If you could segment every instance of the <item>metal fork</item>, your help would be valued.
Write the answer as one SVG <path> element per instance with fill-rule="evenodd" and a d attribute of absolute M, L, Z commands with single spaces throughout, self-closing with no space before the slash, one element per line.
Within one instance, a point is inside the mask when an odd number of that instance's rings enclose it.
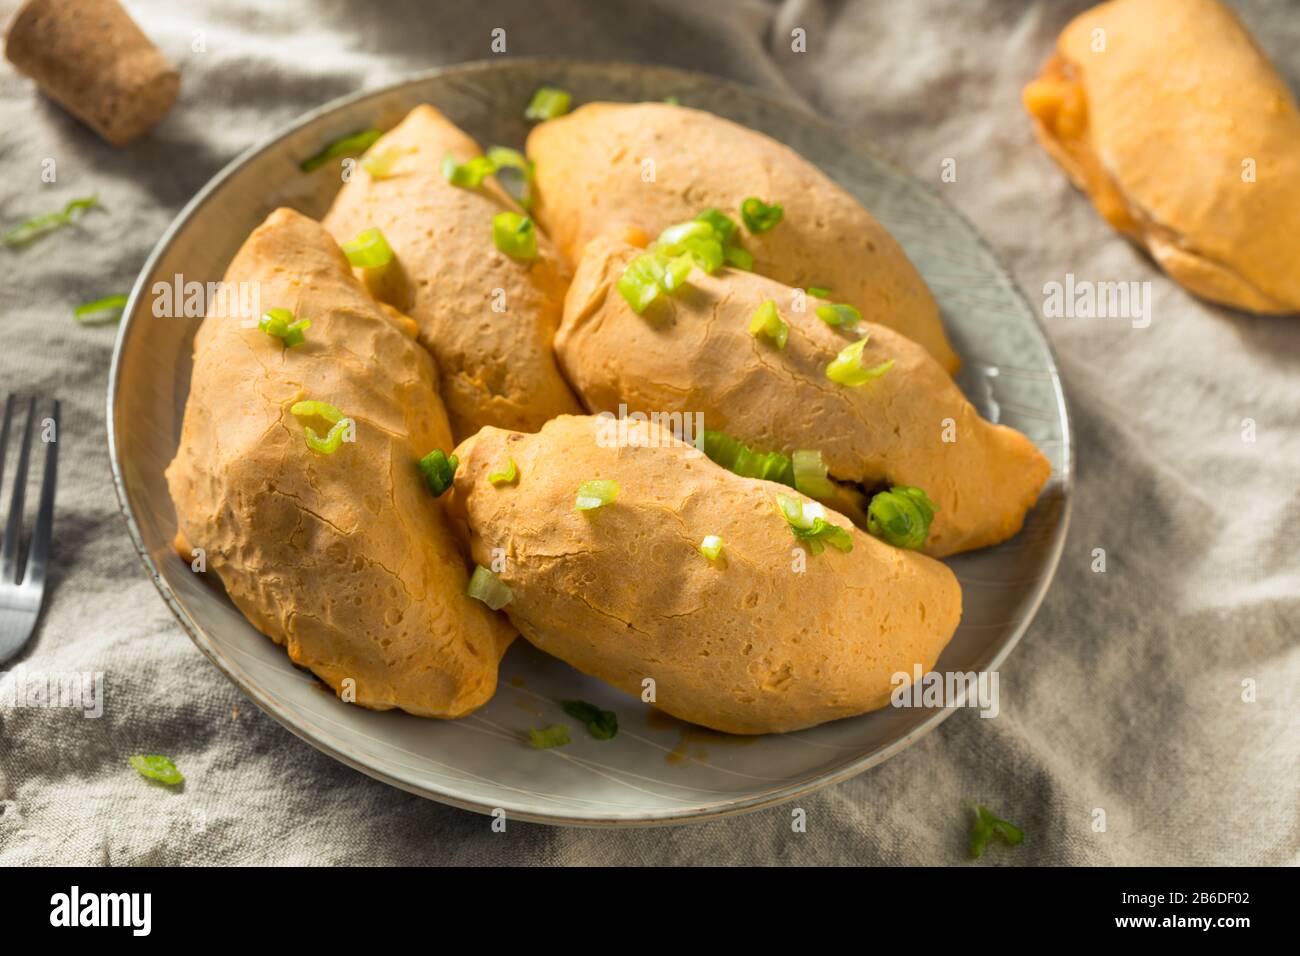
<path fill-rule="evenodd" d="M 48 441 L 38 511 L 25 562 L 19 550 L 33 431 L 36 418 L 36 400 L 34 396 L 30 399 L 11 496 L 10 508 L 0 547 L 0 664 L 4 663 L 22 648 L 33 633 L 40 611 L 44 593 L 53 520 L 60 407 L 58 400 L 53 403 L 53 439 Z M 15 396 L 10 394 L 5 403 L 3 424 L 0 428 L 0 487 L 3 482 L 5 460 L 14 416 Z"/>

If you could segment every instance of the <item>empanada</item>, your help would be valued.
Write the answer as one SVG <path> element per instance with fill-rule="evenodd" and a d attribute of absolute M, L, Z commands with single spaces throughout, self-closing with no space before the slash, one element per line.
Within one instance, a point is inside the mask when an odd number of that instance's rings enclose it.
<path fill-rule="evenodd" d="M 742 247 L 753 255 L 755 271 L 796 287 L 826 287 L 837 300 L 855 305 L 871 321 L 893 328 L 924 346 L 949 373 L 961 364 L 944 332 L 935 300 L 899 245 L 861 204 L 820 170 L 787 147 L 762 134 L 706 112 L 674 105 L 593 103 L 533 129 L 526 147 L 536 165 L 537 217 L 574 266 L 588 241 L 601 234 L 652 240 L 667 226 L 689 219 L 710 206 L 739 221 L 742 202 L 749 196 L 784 208 L 782 220 L 764 233 L 743 235 Z"/>
<path fill-rule="evenodd" d="M 417 320 L 422 343 L 435 355 L 442 377 L 441 393 L 456 437 L 461 439 L 487 424 L 533 431 L 552 416 L 581 410 L 556 367 L 551 344 L 570 272 L 546 236 L 538 235 L 538 257 L 527 262 L 512 258 L 496 248 L 491 232 L 494 214 L 519 208 L 490 176 L 474 189 L 455 186 L 443 175 L 442 164 L 448 153 L 461 164 L 481 154 L 479 146 L 432 107 L 422 104 L 372 146 L 366 157 L 382 157 L 392 165 L 380 179 L 365 171 L 364 160 L 338 194 L 323 223 L 341 244 L 369 227 L 379 228 L 396 255 L 401 279 L 372 288 L 376 295 Z"/>
<path fill-rule="evenodd" d="M 825 500 L 862 523 L 866 494 L 887 484 L 918 486 L 939 506 L 923 550 L 935 557 L 995 544 L 1016 534 L 1050 474 L 1050 464 L 1028 439 L 1014 429 L 985 422 L 926 350 L 889 328 L 865 322 L 857 336 L 832 329 L 814 311 L 825 303 L 757 274 L 726 268 L 711 276 L 695 268 L 683 290 L 658 302 L 643 315 L 637 315 L 614 287 L 638 249 L 604 236 L 589 243 L 568 295 L 564 318 L 554 344 L 566 374 L 590 410 L 616 412 L 621 402 L 641 413 L 702 413 L 705 428 L 723 432 L 763 452 L 819 451 L 843 498 Z M 827 364 L 864 332 L 869 335 L 860 363 L 867 368 L 892 360 L 893 366 L 878 378 L 853 388 L 827 380 Z M 784 349 L 750 333 L 748 323 L 765 301 L 772 301 L 789 330 Z"/>
<path fill-rule="evenodd" d="M 485 568 L 495 564 L 513 599 L 503 608 L 521 633 L 538 648 L 639 698 L 648 693 L 656 707 L 687 721 L 737 735 L 786 732 L 879 708 L 888 703 L 895 675 L 931 669 L 960 619 L 960 588 L 946 566 L 923 555 L 888 547 L 831 510 L 826 515 L 851 535 L 851 551 L 829 547 L 813 555 L 794 537 L 776 499 L 778 492 L 811 503 L 792 489 L 734 475 L 651 423 L 629 423 L 626 443 L 603 441 L 597 417 L 563 416 L 531 435 L 487 427 L 457 449 L 462 461 L 449 508 L 467 521 L 474 559 Z M 574 510 L 578 489 L 589 478 L 619 483 L 615 500 L 593 511 Z M 509 459 L 515 463 L 516 481 L 495 485 L 489 479 Z M 721 538 L 721 552 L 712 560 L 698 549 L 707 535 Z"/>
<path fill-rule="evenodd" d="M 1163 270 L 1193 293 L 1219 303 L 1261 313 L 1300 312 L 1300 111 L 1292 94 L 1234 14 L 1216 0 L 1112 0 L 1086 12 L 1067 25 L 1040 77 L 1025 88 L 1023 100 L 1034 120 L 1038 140 L 1114 227 L 1147 249 Z"/>
<path fill-rule="evenodd" d="M 319 224 L 291 210 L 279 209 L 251 234 L 227 270 L 226 283 L 256 283 L 262 309 L 281 308 L 311 322 L 302 344 L 290 347 L 257 327 L 258 315 L 208 315 L 195 338 L 193 374 L 177 456 L 166 471 L 181 534 L 190 547 L 203 549 L 206 563 L 250 622 L 346 699 L 377 710 L 397 707 L 421 716 L 460 717 L 486 702 L 495 690 L 498 663 L 513 635 L 505 620 L 465 595 L 468 571 L 440 503 L 426 489 L 417 462 L 434 447 L 449 450 L 452 437 L 436 389 L 436 371 L 410 320 L 372 302 L 335 242 Z M 331 455 L 311 450 L 292 407 L 302 400 L 328 402 L 355 422 L 355 441 L 343 441 Z"/>

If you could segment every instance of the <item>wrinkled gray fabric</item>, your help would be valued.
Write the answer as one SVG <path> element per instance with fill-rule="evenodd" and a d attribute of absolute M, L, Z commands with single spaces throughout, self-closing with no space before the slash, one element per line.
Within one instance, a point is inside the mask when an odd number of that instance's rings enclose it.
<path fill-rule="evenodd" d="M 108 148 L 4 65 L 0 70 L 0 222 L 10 224 L 96 191 L 107 209 L 23 251 L 0 250 L 0 387 L 64 400 L 63 453 L 53 577 L 43 626 L 21 662 L 40 671 L 105 671 L 108 698 L 99 720 L 65 710 L 0 708 L 0 863 L 204 864 L 964 863 L 967 798 L 979 799 L 1024 827 L 1029 839 L 1014 852 L 996 848 L 980 863 L 1297 863 L 1300 628 L 1300 323 L 1245 316 L 1195 301 L 1110 230 L 1035 145 L 1017 96 L 1080 3 L 995 0 L 581 3 L 558 0 L 462 4 L 138 0 L 127 7 L 183 72 L 182 98 L 152 138 L 127 150 Z M 511 55 L 550 54 L 662 62 L 726 75 L 794 98 L 873 137 L 880 151 L 935 187 L 984 231 L 1031 297 L 1069 271 L 1086 280 L 1152 280 L 1154 322 L 1145 330 L 1115 319 L 1050 319 L 1077 430 L 1078 480 L 1073 524 L 1060 571 L 1035 624 L 1002 670 L 1002 715 L 989 721 L 965 711 L 888 763 L 799 802 L 808 812 L 807 833 L 792 834 L 788 807 L 671 830 L 587 831 L 515 823 L 493 835 L 488 819 L 396 791 L 330 760 L 263 715 L 199 655 L 162 603 L 133 552 L 110 485 L 103 402 L 114 330 L 79 326 L 69 317 L 74 304 L 127 289 L 151 247 L 183 202 L 230 158 L 303 112 L 335 97 L 430 66 L 484 57 L 492 27 L 508 28 Z M 1242 0 L 1236 6 L 1294 87 L 1300 79 L 1300 8 L 1289 2 Z M 190 779 L 182 794 L 146 784 L 124 765 L 128 753 L 172 754 Z M 41 159 L 57 159 L 58 183 L 41 183 Z M 958 160 L 958 182 L 939 183 L 944 158 Z M 807 30 L 808 53 L 789 51 L 793 28 Z M 1257 441 L 1242 441 L 1244 418 L 1256 420 Z M 1106 573 L 1092 571 L 1095 548 L 1106 549 Z M 203 29 L 207 52 L 192 52 L 193 30 Z M 1246 679 L 1257 682 L 1256 702 L 1241 699 Z M 1096 808 L 1106 811 L 1106 832 L 1093 831 Z"/>

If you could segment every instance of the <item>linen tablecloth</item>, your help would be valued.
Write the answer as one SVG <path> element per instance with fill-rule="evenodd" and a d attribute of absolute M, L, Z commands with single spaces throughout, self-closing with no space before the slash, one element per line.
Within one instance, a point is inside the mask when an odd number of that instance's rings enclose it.
<path fill-rule="evenodd" d="M 124 150 L 106 146 L 8 67 L 0 67 L 0 222 L 9 225 L 95 192 L 106 208 L 24 250 L 0 250 L 0 389 L 62 398 L 61 471 L 52 580 L 42 627 L 18 665 L 45 672 L 104 672 L 103 714 L 0 705 L 0 863 L 149 864 L 965 863 L 968 799 L 984 802 L 1028 833 L 1019 849 L 993 848 L 979 864 L 1297 863 L 1300 675 L 1300 319 L 1250 317 L 1194 300 L 1108 227 L 1034 143 L 1018 92 L 1049 54 L 1059 29 L 1087 3 L 994 0 L 585 3 L 565 0 L 489 3 L 132 0 L 125 5 L 183 74 L 180 102 L 148 140 Z M 333 762 L 265 716 L 199 654 L 163 604 L 133 551 L 112 490 L 105 437 L 105 390 L 114 329 L 78 326 L 73 306 L 129 287 L 148 252 L 182 204 L 233 156 L 310 108 L 428 67 L 487 57 L 492 28 L 506 27 L 509 56 L 544 54 L 663 63 L 724 75 L 791 98 L 871 137 L 879 151 L 936 188 L 986 234 L 1037 307 L 1051 281 L 1151 281 L 1152 321 L 1143 329 L 1124 319 L 1049 318 L 1076 430 L 1078 467 L 1073 522 L 1059 573 L 1035 622 L 1001 672 L 1001 715 L 989 721 L 965 710 L 887 764 L 797 802 L 807 811 L 807 833 L 792 833 L 789 806 L 672 830 L 581 830 L 515 823 L 496 835 L 488 818 L 418 799 Z M 1240 0 L 1235 6 L 1294 88 L 1300 77 L 1300 5 L 1274 0 Z M 168 753 L 188 775 L 183 793 L 147 784 L 125 765 L 129 753 Z M 56 160 L 57 182 L 41 181 L 44 159 Z M 806 31 L 806 53 L 790 50 L 795 28 Z M 956 182 L 941 181 L 944 160 L 956 159 Z"/>

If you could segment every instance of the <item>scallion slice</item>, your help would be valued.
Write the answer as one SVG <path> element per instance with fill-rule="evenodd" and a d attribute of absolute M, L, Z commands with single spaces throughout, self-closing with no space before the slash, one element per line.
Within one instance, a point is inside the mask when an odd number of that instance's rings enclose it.
<path fill-rule="evenodd" d="M 716 561 L 721 554 L 724 546 L 722 538 L 716 535 L 707 535 L 703 539 L 697 549 L 711 561 Z"/>
<path fill-rule="evenodd" d="M 295 316 L 290 310 L 282 308 L 271 308 L 263 314 L 259 322 L 259 329 L 271 336 L 279 339 L 287 349 L 303 344 L 305 340 L 304 332 L 312 326 L 311 319 L 295 320 Z"/>
<path fill-rule="evenodd" d="M 561 89 L 543 86 L 535 91 L 525 111 L 525 118 L 534 121 L 542 121 L 552 119 L 566 114 L 569 110 L 572 98 L 570 93 Z"/>
<path fill-rule="evenodd" d="M 290 409 L 291 414 L 300 419 L 320 418 L 332 426 L 323 439 L 309 424 L 303 423 L 307 446 L 320 454 L 332 454 L 337 451 L 347 430 L 352 424 L 352 420 L 344 416 L 342 412 L 334 406 L 324 402 L 311 400 L 296 402 Z"/>
<path fill-rule="evenodd" d="M 503 583 L 494 572 L 478 564 L 469 580 L 466 591 L 467 595 L 484 603 L 492 610 L 500 610 L 513 600 L 513 594 L 510 588 Z"/>
<path fill-rule="evenodd" d="M 973 809 L 974 817 L 971 824 L 971 834 L 969 853 L 972 858 L 981 858 L 990 839 L 996 834 L 1007 846 L 1016 846 L 1024 841 L 1024 831 L 1011 823 L 996 816 L 984 805 L 975 805 Z"/>
<path fill-rule="evenodd" d="M 498 465 L 496 470 L 488 474 L 488 479 L 490 483 L 497 486 L 516 483 L 518 476 L 518 468 L 513 458 L 507 457 L 504 465 Z"/>
<path fill-rule="evenodd" d="M 748 197 L 741 204 L 741 217 L 746 227 L 752 235 L 768 231 L 780 222 L 784 214 L 783 206 L 779 204 L 769 204 L 755 197 Z"/>
<path fill-rule="evenodd" d="M 737 246 L 725 246 L 724 251 L 724 259 L 727 264 L 743 271 L 753 271 L 754 265 L 754 257 L 747 251 Z"/>
<path fill-rule="evenodd" d="M 492 161 L 494 169 L 514 168 L 527 176 L 531 177 L 534 169 L 534 164 L 520 151 L 510 148 L 499 146 L 493 146 L 488 150 L 487 158 Z"/>
<path fill-rule="evenodd" d="M 345 136 L 326 145 L 322 150 L 300 163 L 300 169 L 304 172 L 311 172 L 333 159 L 363 153 L 382 136 L 382 131 L 377 129 L 367 129 Z"/>
<path fill-rule="evenodd" d="M 807 542 L 810 550 L 815 555 L 824 551 L 824 544 L 829 544 L 843 552 L 851 552 L 853 545 L 851 535 L 845 529 L 830 522 L 827 518 L 824 506 L 816 502 L 806 503 L 799 499 L 778 492 L 776 498 L 780 509 L 793 535 L 797 538 Z"/>
<path fill-rule="evenodd" d="M 821 452 L 816 450 L 797 450 L 791 455 L 792 459 L 795 488 L 809 497 L 821 499 L 832 498 L 836 495 L 836 489 L 828 474 L 828 470 L 822 458 Z"/>
<path fill-rule="evenodd" d="M 861 314 L 858 309 L 848 304 L 837 303 L 818 305 L 815 310 L 817 317 L 831 327 L 852 329 L 859 325 L 862 320 Z"/>
<path fill-rule="evenodd" d="M 715 273 L 726 263 L 747 270 L 753 267 L 753 257 L 733 243 L 738 232 L 736 224 L 718 210 L 710 208 L 703 211 L 695 219 L 673 224 L 664 229 L 647 251 L 630 260 L 617 284 L 620 293 L 636 313 L 641 314 L 663 293 L 672 293 L 684 286 L 692 268 L 697 267 L 709 274 Z"/>
<path fill-rule="evenodd" d="M 443 157 L 441 169 L 444 176 L 451 184 L 464 188 L 474 188 L 479 186 L 486 177 L 493 174 L 496 170 L 495 163 L 486 156 L 478 156 L 460 164 L 450 152 Z"/>
<path fill-rule="evenodd" d="M 73 312 L 74 319 L 85 325 L 103 325 L 120 320 L 129 297 L 124 294 L 117 294 L 83 304 L 75 308 Z"/>
<path fill-rule="evenodd" d="M 577 700 L 562 700 L 560 704 L 565 713 L 584 724 L 592 737 L 601 740 L 611 740 L 618 732 L 618 718 L 614 712 L 604 710 L 585 701 Z"/>
<path fill-rule="evenodd" d="M 577 492 L 574 509 L 578 511 L 586 511 L 598 509 L 615 501 L 620 490 L 619 482 L 612 480 L 602 480 L 598 479 L 583 482 Z"/>
<path fill-rule="evenodd" d="M 698 214 L 696 219 L 706 223 L 711 227 L 715 235 L 724 245 L 732 242 L 736 237 L 738 227 L 734 220 L 717 209 L 710 207 Z"/>
<path fill-rule="evenodd" d="M 524 154 L 514 149 L 494 145 L 488 150 L 487 157 L 492 163 L 498 179 L 502 185 L 525 210 L 531 209 L 532 201 L 534 165 Z M 518 177 L 518 184 L 513 186 L 508 177 L 501 176 L 502 171 L 511 171 Z"/>
<path fill-rule="evenodd" d="M 13 247 L 24 245 L 48 233 L 72 223 L 75 213 L 97 207 L 99 203 L 97 195 L 72 200 L 66 204 L 62 211 L 32 217 L 4 233 L 0 240 L 6 245 Z"/>
<path fill-rule="evenodd" d="M 830 289 L 825 287 L 814 286 L 810 286 L 805 289 L 807 294 L 816 298 L 827 298 L 830 294 Z"/>
<path fill-rule="evenodd" d="M 750 334 L 755 337 L 767 337 L 778 350 L 784 349 L 787 343 L 789 332 L 789 327 L 779 315 L 776 304 L 773 300 L 767 300 L 756 309 L 751 318 L 748 328 Z"/>
<path fill-rule="evenodd" d="M 794 487 L 793 463 L 790 457 L 776 452 L 758 452 L 741 442 L 722 432 L 704 429 L 700 449 L 714 462 L 740 476 L 772 481 Z"/>
<path fill-rule="evenodd" d="M 890 359 L 874 367 L 864 368 L 861 363 L 863 349 L 868 339 L 865 335 L 862 339 L 842 349 L 834 360 L 827 365 L 826 376 L 832 381 L 847 387 L 858 387 L 873 379 L 883 376 L 894 365 L 894 360 Z"/>
<path fill-rule="evenodd" d="M 354 240 L 344 243 L 341 248 L 352 266 L 365 269 L 375 269 L 384 267 L 393 261 L 394 253 L 379 228 L 369 228 L 358 234 Z"/>
<path fill-rule="evenodd" d="M 361 166 L 373 180 L 387 179 L 391 174 L 393 166 L 405 151 L 397 146 L 389 146 L 377 152 L 368 154 L 361 160 Z"/>
<path fill-rule="evenodd" d="M 495 245 L 502 252 L 516 259 L 531 259 L 537 257 L 538 249 L 535 225 L 530 217 L 521 215 L 512 211 L 497 213 L 492 219 L 492 232 Z"/>
<path fill-rule="evenodd" d="M 725 261 L 723 245 L 710 223 L 699 219 L 667 226 L 649 249 L 669 259 L 687 255 L 704 271 L 711 274 L 717 271 Z"/>
<path fill-rule="evenodd" d="M 419 460 L 419 468 L 427 486 L 435 498 L 440 496 L 452 486 L 459 459 L 455 454 L 449 456 L 440 449 L 435 449 Z"/>
<path fill-rule="evenodd" d="M 170 786 L 178 785 L 184 782 L 184 777 L 172 760 L 164 756 L 156 755 L 134 755 L 128 758 L 128 763 L 143 776 Z"/>
<path fill-rule="evenodd" d="M 790 456 L 775 452 L 759 452 L 722 432 L 705 429 L 697 446 L 714 462 L 740 476 L 771 481 L 794 488 L 810 497 L 834 501 L 842 494 L 829 475 L 819 450 L 797 450 Z M 797 499 L 780 496 L 786 500 L 799 504 Z"/>
<path fill-rule="evenodd" d="M 873 496 L 868 507 L 868 532 L 873 535 L 896 547 L 908 549 L 922 548 L 928 538 L 930 525 L 938 508 L 922 489 L 911 486 L 893 486 L 887 491 L 879 492 Z"/>
<path fill-rule="evenodd" d="M 635 313 L 642 314 L 655 301 L 664 290 L 664 279 L 665 267 L 663 257 L 653 252 L 648 252 L 637 255 L 629 262 L 616 284 L 618 291 Z"/>
<path fill-rule="evenodd" d="M 564 746 L 571 742 L 567 725 L 557 724 L 545 728 L 529 730 L 529 741 L 532 747 L 539 749 L 550 749 L 555 747 Z"/>

